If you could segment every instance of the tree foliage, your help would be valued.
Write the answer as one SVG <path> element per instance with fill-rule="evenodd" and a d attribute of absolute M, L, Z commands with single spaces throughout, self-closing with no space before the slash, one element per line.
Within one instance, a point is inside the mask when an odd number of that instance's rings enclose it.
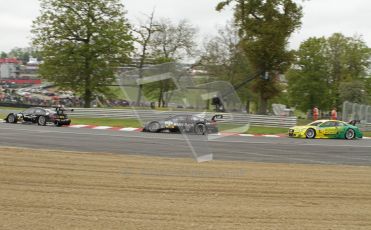
<path fill-rule="evenodd" d="M 186 20 L 182 20 L 176 23 L 173 22 L 169 19 L 163 18 L 155 20 L 153 12 L 146 22 L 139 26 L 138 34 L 140 35 L 137 41 L 140 53 L 139 55 L 144 62 L 155 64 L 160 64 L 169 62 L 173 62 L 186 59 L 187 57 L 191 57 L 194 53 L 196 45 L 196 35 L 198 30 Z M 139 91 L 143 90 L 146 95 L 151 98 L 156 98 L 159 106 L 166 106 L 166 98 L 164 98 L 164 93 L 174 89 L 175 85 L 169 80 L 162 81 L 153 83 L 140 87 Z M 139 68 L 140 70 L 143 66 Z"/>
<path fill-rule="evenodd" d="M 189 21 L 183 19 L 176 23 L 173 23 L 170 19 L 162 18 L 156 22 L 159 33 L 155 33 L 152 42 L 153 51 L 153 55 L 158 58 L 163 58 L 169 60 L 180 60 L 185 58 L 183 57 L 189 57 L 193 56 L 197 46 L 195 39 L 196 38 L 197 30 Z"/>
<path fill-rule="evenodd" d="M 34 48 L 24 48 L 14 47 L 16 48 L 12 48 L 10 52 L 7 55 L 8 57 L 15 58 L 22 61 L 23 64 L 27 64 L 28 60 L 29 62 L 30 57 L 37 58 L 39 61 L 43 59 L 42 58 L 39 52 Z"/>
<path fill-rule="evenodd" d="M 254 71 L 277 73 L 284 73 L 290 65 L 293 57 L 293 52 L 287 50 L 288 39 L 293 32 L 301 26 L 302 8 L 292 0 L 227 0 L 219 3 L 215 9 L 221 10 L 234 2 L 234 21 L 239 30 L 239 35 L 241 39 L 241 45 Z M 260 97 L 259 113 L 266 113 L 268 100 L 272 98 L 278 94 L 280 90 L 276 80 L 269 81 L 257 80 L 255 83 L 255 88 Z"/>
<path fill-rule="evenodd" d="M 330 82 L 327 76 L 329 75 L 329 71 L 326 54 L 326 38 L 310 38 L 302 43 L 297 53 L 296 61 L 293 66 L 286 75 L 288 80 L 290 100 L 291 104 L 297 106 L 298 109 L 305 111 L 317 105 L 321 109 L 330 107 L 329 101 L 329 90 Z"/>
<path fill-rule="evenodd" d="M 355 81 L 345 82 L 341 82 L 339 85 L 339 98 L 341 102 L 347 101 L 355 103 L 361 103 L 359 104 L 367 103 L 367 92 L 366 88 L 365 83 L 364 81 L 356 80 Z"/>
<path fill-rule="evenodd" d="M 205 40 L 204 47 L 199 63 L 205 69 L 212 80 L 222 80 L 230 82 L 233 85 L 238 85 L 248 78 L 252 73 L 246 56 L 240 45 L 240 40 L 237 29 L 233 24 L 229 23 L 218 30 L 218 35 L 212 38 Z M 250 111 L 250 101 L 254 98 L 251 89 L 251 85 L 247 84 L 236 90 L 244 103 L 245 101 L 247 111 Z"/>
<path fill-rule="evenodd" d="M 2 51 L 1 50 L 0 57 L 1 58 L 7 58 L 8 56 L 8 54 L 6 52 Z"/>
<path fill-rule="evenodd" d="M 102 85 L 109 85 L 114 79 L 115 68 L 123 64 L 128 62 L 128 57 L 132 49 L 132 38 L 130 32 L 130 27 L 125 17 L 123 4 L 118 0 L 92 0 L 88 1 L 80 0 L 40 0 L 41 14 L 33 23 L 33 42 L 39 49 L 43 58 L 44 63 L 40 66 L 40 74 L 46 79 L 56 83 L 59 87 L 73 89 L 82 95 L 85 102 L 85 107 L 89 107 L 95 93 L 103 93 L 108 89 Z"/>
<path fill-rule="evenodd" d="M 138 26 L 134 27 L 133 32 L 134 30 L 134 40 L 138 45 L 137 56 L 138 54 L 139 60 L 138 68 L 139 70 L 139 78 L 142 78 L 143 73 L 143 69 L 145 65 L 146 62 L 148 62 L 148 59 L 152 57 L 151 48 L 151 43 L 153 39 L 153 35 L 157 32 L 159 31 L 158 27 L 155 23 L 155 13 L 153 10 L 152 13 L 148 16 L 147 17 L 145 22 L 141 22 Z M 136 104 L 139 105 L 141 102 L 143 87 L 143 85 L 139 85 L 138 89 L 137 96 Z"/>
<path fill-rule="evenodd" d="M 191 24 L 186 20 L 181 20 L 175 24 L 170 19 L 163 18 L 157 21 L 158 29 L 158 33 L 155 33 L 152 42 L 153 51 L 153 55 L 155 58 L 155 62 L 159 64 L 168 62 L 172 62 L 186 59 L 193 56 L 195 52 L 197 46 L 196 41 L 197 29 Z M 172 81 L 167 80 L 165 81 L 161 81 L 149 88 L 149 92 L 153 92 L 158 94 L 158 104 L 164 107 L 166 106 L 167 97 L 165 99 L 165 93 L 174 89 L 176 87 Z"/>
<path fill-rule="evenodd" d="M 327 39 L 327 52 L 326 54 L 329 67 L 329 76 L 331 95 L 330 99 L 332 104 L 335 106 L 340 107 L 343 102 L 342 100 L 341 93 L 340 84 L 344 82 L 360 81 L 364 82 L 365 78 L 367 75 L 367 71 L 370 67 L 371 55 L 371 49 L 366 46 L 365 42 L 361 38 L 357 37 L 347 37 L 339 33 L 335 33 Z"/>
<path fill-rule="evenodd" d="M 292 68 L 287 72 L 289 87 L 290 101 L 292 105 L 296 106 L 303 111 L 309 110 L 315 105 L 319 106 L 321 110 L 328 110 L 335 106 L 341 109 L 341 105 L 345 100 L 353 102 L 367 101 L 367 88 L 369 80 L 367 72 L 370 66 L 370 62 L 371 54 L 370 50 L 360 38 L 354 37 L 346 37 L 341 34 L 336 33 L 328 38 L 310 38 L 302 43 L 297 53 L 295 62 Z"/>

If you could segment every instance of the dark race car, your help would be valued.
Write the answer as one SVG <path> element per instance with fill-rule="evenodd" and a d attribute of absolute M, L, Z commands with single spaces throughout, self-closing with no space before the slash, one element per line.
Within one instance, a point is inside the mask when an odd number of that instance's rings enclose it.
<path fill-rule="evenodd" d="M 68 110 L 62 107 L 46 108 L 35 107 L 27 109 L 25 111 L 17 113 L 11 113 L 4 119 L 7 123 L 28 122 L 36 123 L 39 125 L 44 126 L 48 123 L 52 123 L 57 126 L 59 127 L 65 125 L 70 125 L 71 121 L 68 117 L 68 115 L 64 112 Z M 68 111 L 72 111 L 74 110 L 70 110 Z"/>
<path fill-rule="evenodd" d="M 213 116 L 211 120 L 209 120 L 193 115 L 176 115 L 163 120 L 149 121 L 151 122 L 146 123 L 143 129 L 144 132 L 151 132 L 156 133 L 154 132 L 168 131 L 173 132 L 192 133 L 200 135 L 204 135 L 210 133 L 218 133 L 218 129 L 216 125 L 216 118 L 222 118 L 222 115 L 217 115 Z"/>

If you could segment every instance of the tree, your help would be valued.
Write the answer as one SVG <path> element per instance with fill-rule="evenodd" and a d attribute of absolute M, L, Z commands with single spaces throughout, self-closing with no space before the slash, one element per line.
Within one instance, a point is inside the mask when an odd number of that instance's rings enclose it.
<path fill-rule="evenodd" d="M 139 70 L 139 77 L 143 77 L 145 64 L 160 64 L 179 61 L 193 55 L 196 45 L 195 38 L 196 34 L 196 30 L 187 20 L 182 20 L 177 23 L 173 23 L 170 19 L 156 19 L 153 11 L 151 15 L 147 16 L 145 21 L 134 27 L 135 40 L 137 49 L 136 54 L 139 58 L 139 62 L 138 66 Z M 164 81 L 156 82 L 144 85 L 140 85 L 138 91 L 137 101 L 139 104 L 143 93 L 149 98 L 153 99 L 158 101 L 159 106 L 166 106 L 166 98 L 164 98 L 165 92 L 172 90 L 176 86 L 171 82 L 173 81 L 165 80 Z"/>
<path fill-rule="evenodd" d="M 246 60 L 241 63 L 240 60 L 237 60 L 237 56 L 244 56 L 243 52 L 239 46 L 240 40 L 238 36 L 236 27 L 232 24 L 227 24 L 222 28 L 218 28 L 218 35 L 209 39 L 205 40 L 204 45 L 204 49 L 200 58 L 200 63 L 207 68 L 208 73 L 221 79 L 229 81 L 233 84 L 234 83 L 234 73 L 237 69 L 232 65 L 242 63 L 240 64 L 244 65 L 246 64 Z"/>
<path fill-rule="evenodd" d="M 6 53 L 2 51 L 0 55 L 0 58 L 7 58 L 8 57 L 7 53 Z"/>
<path fill-rule="evenodd" d="M 370 77 L 371 75 L 369 75 L 369 77 L 365 79 L 365 86 L 367 93 L 367 97 L 366 102 L 367 104 L 371 104 L 371 77 Z"/>
<path fill-rule="evenodd" d="M 136 28 L 133 29 L 136 35 L 135 37 L 135 41 L 139 46 L 139 54 L 138 52 L 139 58 L 139 62 L 138 66 L 139 72 L 139 78 L 143 78 L 143 69 L 147 59 L 153 56 L 151 52 L 151 44 L 153 39 L 153 35 L 157 32 L 159 31 L 158 25 L 155 24 L 155 20 L 154 15 L 155 15 L 155 11 L 153 10 L 152 12 L 147 18 L 146 22 L 142 23 Z M 136 103 L 138 106 L 141 102 L 142 93 L 143 89 L 143 85 L 139 85 L 137 95 L 137 99 Z"/>
<path fill-rule="evenodd" d="M 195 40 L 196 40 L 197 29 L 192 26 L 187 20 L 182 20 L 177 23 L 173 23 L 170 19 L 163 18 L 156 21 L 156 33 L 153 33 L 153 36 L 150 42 L 151 55 L 154 63 L 159 64 L 183 60 L 194 55 L 197 45 Z M 146 86 L 146 92 L 157 96 L 157 99 L 159 106 L 165 107 L 166 105 L 167 98 L 164 97 L 165 93 L 174 89 L 175 85 L 169 80 L 165 80 Z"/>
<path fill-rule="evenodd" d="M 204 67 L 210 77 L 214 79 L 227 81 L 234 85 L 238 85 L 244 81 L 246 77 L 251 75 L 251 68 L 244 52 L 240 45 L 240 39 L 238 36 L 237 29 L 231 22 L 218 30 L 218 35 L 205 41 L 204 50 L 199 60 L 199 64 Z M 250 85 L 246 84 L 237 90 L 238 93 L 242 101 L 246 103 L 246 110 L 250 112 L 250 102 L 253 97 Z"/>
<path fill-rule="evenodd" d="M 182 20 L 174 24 L 170 19 L 162 18 L 156 23 L 158 27 L 159 33 L 154 34 L 152 42 L 154 56 L 163 59 L 173 61 L 181 60 L 188 56 L 188 57 L 193 56 L 197 46 L 195 39 L 197 33 L 197 29 L 186 20 Z"/>
<path fill-rule="evenodd" d="M 339 33 L 335 33 L 327 39 L 327 51 L 326 55 L 329 66 L 329 76 L 331 84 L 329 89 L 331 90 L 330 95 L 331 103 L 335 106 L 340 107 L 343 102 L 340 95 L 341 94 L 340 85 L 342 82 L 346 82 L 357 81 L 359 80 L 364 82 L 367 75 L 367 71 L 370 66 L 371 54 L 370 50 L 362 39 L 358 37 L 347 37 Z"/>
<path fill-rule="evenodd" d="M 115 68 L 127 62 L 132 49 L 132 37 L 130 33 L 130 27 L 125 17 L 124 8 L 120 0 L 92 0 L 88 1 L 80 0 L 67 0 L 63 1 L 53 0 L 40 0 L 41 14 L 33 23 L 33 43 L 40 51 L 44 61 L 40 68 L 40 73 L 42 77 L 55 83 L 62 88 L 66 88 L 71 89 L 81 94 L 85 103 L 84 107 L 89 107 L 94 95 L 98 93 L 105 93 L 109 88 L 104 86 L 114 82 Z"/>
<path fill-rule="evenodd" d="M 345 37 L 344 35 L 336 33 L 328 38 L 309 38 L 301 44 L 296 56 L 296 60 L 293 66 L 288 72 L 290 102 L 293 106 L 297 106 L 301 110 L 306 111 L 317 104 L 322 110 L 328 110 L 335 106 L 340 109 L 343 102 L 346 100 L 354 102 L 366 102 L 369 82 L 369 70 L 371 54 L 370 50 L 361 39 L 354 37 Z"/>
<path fill-rule="evenodd" d="M 12 49 L 11 50 L 8 54 L 9 57 L 16 58 L 19 60 L 21 60 L 24 65 L 29 61 L 30 57 L 37 58 L 38 60 L 42 60 L 42 57 L 41 57 L 39 52 L 34 48 L 29 47 L 27 48 L 22 48 L 16 47 Z"/>
<path fill-rule="evenodd" d="M 327 46 L 327 40 L 323 37 L 321 38 L 309 38 L 301 44 L 296 54 L 296 60 L 292 68 L 287 72 L 289 100 L 291 105 L 295 106 L 302 111 L 307 111 L 317 105 L 322 111 L 328 109 L 332 106 L 329 99 L 329 88 L 330 84 L 329 75 L 329 71 L 326 54 Z"/>
<path fill-rule="evenodd" d="M 259 113 L 264 114 L 267 112 L 268 100 L 277 95 L 280 91 L 276 73 L 284 73 L 288 68 L 293 58 L 293 52 L 286 50 L 289 38 L 292 33 L 301 26 L 302 8 L 292 0 L 226 0 L 219 3 L 215 9 L 219 11 L 223 9 L 228 5 L 234 3 L 234 21 L 239 30 L 239 35 L 241 39 L 241 45 L 254 71 L 263 73 L 268 72 L 272 75 L 270 81 L 260 79 L 255 82 L 255 89 L 258 94 L 260 99 L 259 108 Z"/>
<path fill-rule="evenodd" d="M 367 103 L 367 91 L 364 82 L 355 80 L 357 81 L 347 82 L 341 82 L 339 86 L 339 93 L 340 99 L 342 102 L 347 101 L 354 103 L 358 103 L 362 104 L 363 103 Z"/>

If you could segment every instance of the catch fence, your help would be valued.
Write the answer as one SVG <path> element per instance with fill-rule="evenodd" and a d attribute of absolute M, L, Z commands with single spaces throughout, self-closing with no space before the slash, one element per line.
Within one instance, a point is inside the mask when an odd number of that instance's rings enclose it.
<path fill-rule="evenodd" d="M 360 104 L 348 102 L 347 101 L 343 103 L 342 118 L 344 121 L 359 120 L 360 122 L 361 123 L 357 125 L 363 130 L 366 131 L 371 131 L 371 106 L 369 105 Z"/>

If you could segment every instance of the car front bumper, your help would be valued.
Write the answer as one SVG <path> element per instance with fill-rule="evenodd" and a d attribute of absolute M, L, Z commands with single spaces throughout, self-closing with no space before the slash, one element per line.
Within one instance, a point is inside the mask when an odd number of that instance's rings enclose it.
<path fill-rule="evenodd" d="M 293 129 L 289 129 L 288 134 L 289 137 L 299 138 L 303 138 L 306 136 L 301 132 Z"/>

